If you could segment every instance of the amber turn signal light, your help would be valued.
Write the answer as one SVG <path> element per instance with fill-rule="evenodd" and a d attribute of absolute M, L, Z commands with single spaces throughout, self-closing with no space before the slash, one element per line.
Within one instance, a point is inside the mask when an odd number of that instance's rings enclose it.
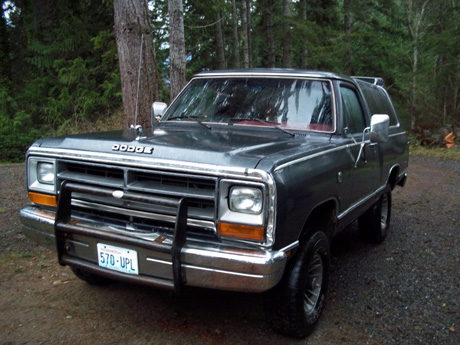
<path fill-rule="evenodd" d="M 264 238 L 265 231 L 264 227 L 238 224 L 226 223 L 218 223 L 218 231 L 219 235 L 228 237 L 232 237 L 242 239 L 257 241 L 261 242 Z"/>
<path fill-rule="evenodd" d="M 41 194 L 42 193 L 29 192 L 28 195 L 30 200 L 34 203 L 48 206 L 52 206 L 56 207 L 57 205 L 56 197 L 55 195 Z"/>

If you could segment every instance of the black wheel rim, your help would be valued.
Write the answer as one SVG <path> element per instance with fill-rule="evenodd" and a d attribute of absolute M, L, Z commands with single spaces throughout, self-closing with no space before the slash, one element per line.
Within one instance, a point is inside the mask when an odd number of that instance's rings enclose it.
<path fill-rule="evenodd" d="M 322 288 L 323 278 L 323 261 L 321 255 L 316 252 L 312 259 L 308 268 L 307 274 L 307 278 L 306 287 L 304 294 L 304 308 L 307 314 L 311 313 L 316 307 L 320 298 Z"/>

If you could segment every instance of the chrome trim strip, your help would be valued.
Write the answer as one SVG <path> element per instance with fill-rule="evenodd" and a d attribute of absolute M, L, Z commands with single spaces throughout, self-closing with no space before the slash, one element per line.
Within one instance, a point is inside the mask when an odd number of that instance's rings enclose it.
<path fill-rule="evenodd" d="M 254 278 L 261 279 L 261 278 L 265 278 L 265 276 L 261 274 L 254 274 L 246 273 L 231 271 L 224 270 L 213 268 L 201 267 L 187 264 L 183 264 L 182 267 L 186 269 L 191 269 L 208 272 L 225 274 L 229 274 L 233 276 L 238 276 Z"/>
<path fill-rule="evenodd" d="M 279 251 L 285 252 L 285 253 L 297 247 L 298 245 L 299 247 L 299 240 L 296 240 L 296 241 L 281 249 Z"/>
<path fill-rule="evenodd" d="M 117 213 L 129 216 L 133 216 L 174 223 L 176 222 L 176 217 L 167 215 L 143 211 L 134 210 L 105 205 L 79 200 L 72 199 L 71 205 L 74 206 L 93 209 L 115 213 Z M 216 227 L 214 221 L 207 221 L 188 218 L 187 225 L 193 227 L 203 227 L 212 229 L 215 234 L 217 232 Z"/>
<path fill-rule="evenodd" d="M 67 239 L 67 243 L 68 242 L 72 244 L 87 248 L 89 248 L 90 247 L 88 243 L 86 243 L 79 241 L 75 240 Z"/>
<path fill-rule="evenodd" d="M 404 131 L 401 132 L 389 134 L 389 137 L 393 137 L 402 135 L 406 135 L 406 132 Z"/>
<path fill-rule="evenodd" d="M 316 158 L 323 155 L 338 151 L 349 148 L 355 146 L 360 145 L 360 143 L 356 144 L 353 144 L 355 143 L 347 145 L 333 148 L 325 151 L 321 151 L 315 154 L 310 155 L 303 157 L 297 159 L 280 165 L 274 169 L 275 172 L 279 171 L 285 168 L 311 159 Z"/>
<path fill-rule="evenodd" d="M 349 213 L 361 205 L 366 202 L 370 199 L 374 197 L 378 194 L 382 192 L 386 187 L 386 185 L 380 186 L 377 190 L 355 203 L 338 215 L 338 220 L 340 220 L 344 217 Z"/>
<path fill-rule="evenodd" d="M 299 79 L 300 78 L 308 78 L 331 79 L 340 79 L 339 77 L 332 74 L 324 75 L 325 74 L 306 72 L 308 73 L 280 73 L 260 72 L 255 71 L 243 72 L 234 71 L 228 72 L 223 71 L 215 73 L 198 74 L 193 77 L 193 79 L 209 78 L 210 77 L 214 78 L 241 77 L 255 77 L 253 76 L 262 77 L 279 78 L 286 77 Z"/>
<path fill-rule="evenodd" d="M 172 266 L 172 262 L 163 260 L 155 259 L 147 257 L 146 260 L 146 261 L 158 263 Z"/>

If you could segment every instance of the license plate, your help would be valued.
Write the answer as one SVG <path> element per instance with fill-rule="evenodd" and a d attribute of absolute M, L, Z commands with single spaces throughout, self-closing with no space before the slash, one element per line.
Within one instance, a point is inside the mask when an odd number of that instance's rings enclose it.
<path fill-rule="evenodd" d="M 97 244 L 98 258 L 98 262 L 99 266 L 125 273 L 134 274 L 138 275 L 138 263 L 137 252 L 134 250 L 122 248 L 105 244 L 99 243 Z"/>

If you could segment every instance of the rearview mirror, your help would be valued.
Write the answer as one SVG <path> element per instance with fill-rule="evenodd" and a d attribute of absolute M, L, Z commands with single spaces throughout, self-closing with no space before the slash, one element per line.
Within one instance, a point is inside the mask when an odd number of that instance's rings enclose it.
<path fill-rule="evenodd" d="M 388 115 L 384 114 L 376 114 L 371 117 L 370 138 L 371 142 L 375 142 L 382 143 L 388 141 L 388 135 L 389 125 L 390 119 Z"/>
<path fill-rule="evenodd" d="M 167 104 L 163 102 L 155 102 L 152 104 L 151 115 L 151 122 L 152 128 L 156 122 L 159 122 L 164 114 L 167 107 Z"/>

